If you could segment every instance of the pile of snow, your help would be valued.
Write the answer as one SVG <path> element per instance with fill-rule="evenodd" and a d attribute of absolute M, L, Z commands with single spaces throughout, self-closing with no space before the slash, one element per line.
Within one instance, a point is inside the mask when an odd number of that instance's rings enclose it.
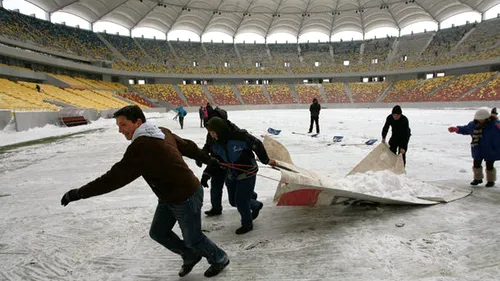
<path fill-rule="evenodd" d="M 389 171 L 383 171 L 360 173 L 348 176 L 344 178 L 334 180 L 330 179 L 328 185 L 334 188 L 381 197 L 409 201 L 417 197 L 426 196 L 430 196 L 439 197 L 444 195 L 445 191 L 441 188 L 434 185 L 413 179 L 405 175 L 397 175 Z"/>

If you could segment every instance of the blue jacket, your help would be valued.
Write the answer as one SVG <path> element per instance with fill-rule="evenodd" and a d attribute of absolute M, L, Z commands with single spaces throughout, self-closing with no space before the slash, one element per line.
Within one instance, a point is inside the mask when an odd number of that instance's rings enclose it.
<path fill-rule="evenodd" d="M 182 105 L 180 106 L 175 108 L 175 109 L 178 113 L 179 117 L 185 117 L 187 113 L 187 112 Z"/>
<path fill-rule="evenodd" d="M 471 145 L 471 151 L 473 159 L 478 160 L 483 159 L 486 161 L 493 161 L 500 160 L 500 122 L 497 120 L 489 119 L 488 123 L 485 126 L 482 130 L 482 134 L 478 145 Z M 474 136 L 474 130 L 477 124 L 477 123 L 473 121 L 464 126 L 458 126 L 459 129 L 458 134 L 469 135 Z"/>
<path fill-rule="evenodd" d="M 266 164 L 269 162 L 269 158 L 262 142 L 244 130 L 232 128 L 234 129 L 229 134 L 226 141 L 222 142 L 211 142 L 211 154 L 220 160 L 221 162 L 231 164 L 241 164 L 244 166 L 235 166 L 239 169 L 229 168 L 227 177 L 231 178 L 242 179 L 253 176 L 258 172 L 258 166 L 256 162 L 254 152 L 255 152 L 262 163 Z M 210 174 L 210 168 L 207 168 L 204 172 Z"/>

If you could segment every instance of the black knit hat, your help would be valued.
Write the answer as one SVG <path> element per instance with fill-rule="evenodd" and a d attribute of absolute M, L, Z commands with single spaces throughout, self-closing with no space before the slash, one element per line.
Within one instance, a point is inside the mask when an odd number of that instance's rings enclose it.
<path fill-rule="evenodd" d="M 219 140 L 223 140 L 227 139 L 229 132 L 229 128 L 226 124 L 224 120 L 218 117 L 213 117 L 207 122 L 205 126 L 207 130 L 216 132 Z"/>
<path fill-rule="evenodd" d="M 402 110 L 400 106 L 399 105 L 395 105 L 397 106 L 394 106 L 392 110 L 392 114 L 397 114 L 401 115 L 402 114 Z"/>
<path fill-rule="evenodd" d="M 498 115 L 497 110 L 497 108 L 495 107 L 491 110 L 491 114 Z"/>

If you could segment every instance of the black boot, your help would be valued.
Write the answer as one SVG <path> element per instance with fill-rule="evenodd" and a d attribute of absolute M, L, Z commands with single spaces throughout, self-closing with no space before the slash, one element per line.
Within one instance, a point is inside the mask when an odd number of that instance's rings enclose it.
<path fill-rule="evenodd" d="M 486 170 L 486 178 L 487 182 L 485 186 L 488 187 L 493 187 L 495 185 L 496 177 L 496 169 L 494 168 L 491 170 Z"/>
<path fill-rule="evenodd" d="M 214 216 L 218 216 L 222 214 L 222 211 L 220 210 L 214 210 L 213 208 L 208 211 L 205 211 L 205 214 L 209 217 Z"/>
<path fill-rule="evenodd" d="M 479 185 L 477 184 L 481 184 L 484 182 L 481 180 L 475 180 L 477 179 L 473 180 L 474 181 L 470 182 L 470 185 L 475 186 Z"/>
<path fill-rule="evenodd" d="M 244 234 L 253 230 L 253 226 L 242 226 L 236 230 L 235 233 L 239 235 L 242 234 Z"/>
<path fill-rule="evenodd" d="M 260 210 L 263 208 L 263 204 L 262 202 L 258 202 L 259 204 L 259 206 L 254 210 L 252 210 L 252 219 L 255 220 L 259 215 Z"/>
<path fill-rule="evenodd" d="M 192 262 L 188 263 L 184 263 L 181 268 L 178 274 L 179 274 L 180 278 L 181 277 L 185 276 L 191 272 L 193 268 L 202 258 L 201 256 Z"/>
<path fill-rule="evenodd" d="M 204 272 L 204 276 L 207 277 L 212 277 L 218 275 L 230 262 L 228 258 L 227 261 L 222 264 L 213 264 Z"/>

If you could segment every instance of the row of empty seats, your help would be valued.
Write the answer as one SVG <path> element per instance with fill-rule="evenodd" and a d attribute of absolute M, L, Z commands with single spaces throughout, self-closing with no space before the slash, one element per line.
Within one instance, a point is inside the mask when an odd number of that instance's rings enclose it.
<path fill-rule="evenodd" d="M 391 83 L 387 82 L 355 83 L 331 83 L 292 85 L 280 84 L 264 85 L 210 85 L 206 86 L 189 84 L 185 85 L 158 84 L 133 86 L 137 93 L 119 93 L 121 98 L 117 97 L 115 91 L 103 89 L 90 89 L 95 83 L 88 83 L 86 88 L 61 88 L 46 84 L 38 84 L 41 91 L 37 91 L 37 84 L 23 81 L 15 82 L 4 79 L 0 79 L 2 86 L 0 90 L 0 108 L 14 110 L 48 110 L 55 111 L 65 104 L 72 106 L 84 108 L 92 108 L 100 110 L 122 107 L 131 104 L 137 104 L 142 107 L 151 107 L 155 106 L 148 99 L 166 102 L 174 105 L 195 106 L 201 106 L 211 101 L 208 96 L 211 96 L 216 105 L 262 104 L 310 104 L 313 98 L 317 98 L 321 103 L 367 103 L 382 102 L 390 103 L 397 102 L 433 102 L 458 101 L 500 100 L 500 75 L 497 71 L 456 76 L 449 76 L 425 80 L 404 80 Z M 240 96 L 236 93 L 234 89 L 238 91 Z"/>

